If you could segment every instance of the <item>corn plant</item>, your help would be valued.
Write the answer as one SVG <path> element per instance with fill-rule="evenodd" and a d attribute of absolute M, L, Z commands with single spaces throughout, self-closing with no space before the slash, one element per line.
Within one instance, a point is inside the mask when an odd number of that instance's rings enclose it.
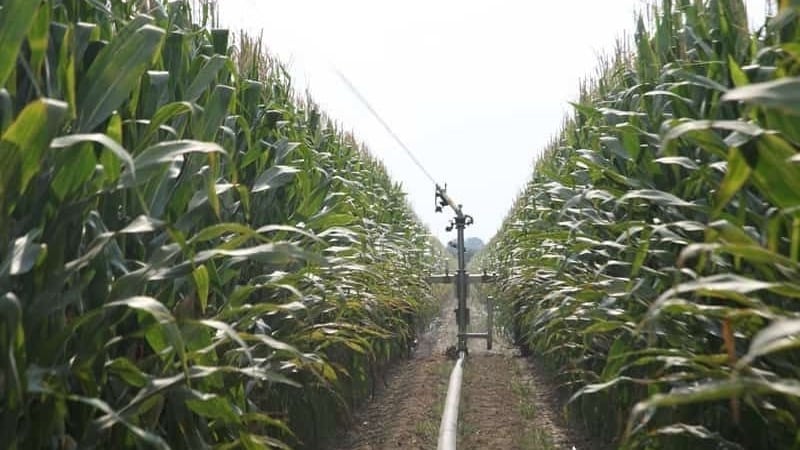
<path fill-rule="evenodd" d="M 796 448 L 800 413 L 798 298 L 800 294 L 800 183 L 800 124 L 797 94 L 800 83 L 798 9 L 793 2 L 780 2 L 777 13 L 755 32 L 750 32 L 743 1 L 665 0 L 639 21 L 633 44 L 621 43 L 615 54 L 603 61 L 595 79 L 583 85 L 574 113 L 558 137 L 537 159 L 533 176 L 478 262 L 502 274 L 499 290 L 506 327 L 519 344 L 536 353 L 559 374 L 564 390 L 572 395 L 569 414 L 621 448 L 677 449 L 682 448 Z"/>
<path fill-rule="evenodd" d="M 285 70 L 262 51 L 260 41 L 243 36 L 235 44 L 227 31 L 198 25 L 187 2 L 47 0 L 3 0 L 0 4 L 0 380 L 0 442 L 9 449 L 136 448 L 314 448 L 341 420 L 346 409 L 369 393 L 371 381 L 387 363 L 408 353 L 422 311 L 429 310 L 432 298 L 423 278 L 443 251 L 434 245 L 379 161 L 325 117 L 311 101 L 296 98 Z"/>

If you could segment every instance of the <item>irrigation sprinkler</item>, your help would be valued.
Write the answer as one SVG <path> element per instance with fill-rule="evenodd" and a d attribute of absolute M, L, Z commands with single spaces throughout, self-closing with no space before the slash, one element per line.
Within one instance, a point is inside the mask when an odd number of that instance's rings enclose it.
<path fill-rule="evenodd" d="M 488 330 L 484 333 L 469 333 L 467 329 L 470 318 L 470 314 L 467 304 L 467 300 L 470 284 L 479 282 L 483 283 L 494 281 L 495 277 L 487 274 L 477 275 L 468 274 L 466 270 L 464 229 L 474 222 L 472 217 L 463 213 L 462 205 L 457 203 L 447 194 L 446 189 L 436 184 L 436 212 L 442 212 L 444 207 L 448 207 L 454 212 L 455 216 L 446 228 L 448 232 L 455 228 L 457 233 L 456 245 L 458 268 L 453 278 L 449 274 L 439 275 L 433 275 L 427 278 L 430 283 L 455 283 L 457 306 L 455 312 L 458 330 L 456 348 L 459 355 L 466 355 L 468 351 L 467 340 L 471 338 L 485 339 L 487 343 L 487 350 L 492 348 L 492 309 L 491 301 L 487 302 L 488 314 Z"/>
<path fill-rule="evenodd" d="M 457 360 L 451 373 L 445 404 L 439 431 L 438 450 L 456 450 L 458 413 L 463 370 L 463 366 L 468 352 L 467 340 L 471 338 L 486 339 L 488 350 L 492 348 L 493 309 L 491 296 L 487 298 L 487 331 L 483 333 L 471 333 L 466 330 L 469 323 L 469 310 L 467 306 L 468 291 L 470 283 L 494 281 L 495 277 L 487 274 L 477 275 L 468 274 L 466 270 L 464 229 L 473 223 L 473 218 L 463 213 L 462 205 L 458 204 L 447 194 L 446 189 L 436 184 L 436 212 L 442 212 L 444 207 L 449 207 L 455 214 L 446 230 L 451 231 L 455 228 L 457 232 L 456 248 L 457 252 L 458 268 L 454 277 L 447 272 L 443 275 L 433 275 L 427 278 L 430 283 L 454 283 L 457 300 L 456 316 L 458 329 L 457 342 Z"/>

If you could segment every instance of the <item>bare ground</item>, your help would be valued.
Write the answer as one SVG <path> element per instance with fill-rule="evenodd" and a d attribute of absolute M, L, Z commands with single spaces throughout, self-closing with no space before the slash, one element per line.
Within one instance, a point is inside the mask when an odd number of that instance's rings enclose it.
<path fill-rule="evenodd" d="M 444 349 L 440 344 L 446 342 L 444 335 L 448 332 L 437 318 L 427 333 L 420 336 L 418 346 L 411 360 L 400 363 L 390 370 L 386 378 L 386 387 L 378 390 L 371 401 L 355 412 L 352 428 L 340 434 L 328 450 L 377 450 L 400 449 L 420 450 L 435 449 L 438 436 L 438 428 L 444 400 L 451 363 L 444 354 Z"/>
<path fill-rule="evenodd" d="M 459 450 L 515 449 L 524 450 L 592 450 L 601 448 L 579 431 L 571 428 L 563 420 L 562 405 L 554 387 L 531 360 L 519 356 L 518 352 L 504 340 L 496 338 L 493 351 L 486 350 L 485 341 L 470 341 L 470 351 L 465 367 L 461 401 Z M 397 365 L 386 377 L 387 387 L 378 391 L 373 400 L 354 413 L 354 425 L 348 430 L 344 430 L 328 450 L 379 450 L 402 449 L 423 450 L 436 449 L 439 424 L 450 371 L 454 363 L 445 356 L 445 349 L 455 343 L 456 329 L 452 314 L 453 304 L 442 307 L 442 315 L 422 338 L 414 357 Z M 471 303 L 473 331 L 485 331 L 484 306 Z"/>
<path fill-rule="evenodd" d="M 460 449 L 579 450 L 591 450 L 599 448 L 581 432 L 569 427 L 563 417 L 561 403 L 553 386 L 532 369 L 532 362 L 518 355 L 512 347 L 504 345 L 495 352 L 472 352 L 467 362 L 462 390 L 462 405 Z"/>

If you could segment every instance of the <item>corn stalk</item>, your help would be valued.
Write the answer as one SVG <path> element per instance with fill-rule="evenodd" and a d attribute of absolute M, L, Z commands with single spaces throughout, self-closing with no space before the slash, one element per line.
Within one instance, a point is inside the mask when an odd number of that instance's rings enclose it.
<path fill-rule="evenodd" d="M 538 355 L 559 374 L 565 391 L 572 395 L 569 414 L 621 448 L 794 448 L 800 412 L 799 329 L 800 264 L 798 260 L 800 188 L 800 124 L 797 94 L 800 83 L 798 8 L 791 2 L 782 2 L 776 16 L 751 34 L 742 1 L 665 0 L 639 21 L 633 45 L 622 44 L 601 66 L 598 77 L 583 86 L 574 113 L 558 137 L 537 159 L 533 176 L 507 216 L 501 230 L 476 262 L 500 272 L 499 294 L 507 328 L 519 344 Z"/>
<path fill-rule="evenodd" d="M 234 44 L 226 30 L 215 29 L 205 9 L 198 25 L 187 2 L 48 0 L 4 0 L 0 6 L 0 319 L 0 441 L 8 449 L 137 448 L 314 448 L 346 415 L 347 408 L 369 394 L 373 381 L 390 361 L 408 354 L 420 313 L 431 309 L 432 297 L 423 277 L 442 253 L 408 207 L 402 190 L 389 178 L 384 167 L 351 137 L 335 127 L 310 100 L 298 101 L 283 67 L 264 53 L 260 41 L 243 37 Z"/>

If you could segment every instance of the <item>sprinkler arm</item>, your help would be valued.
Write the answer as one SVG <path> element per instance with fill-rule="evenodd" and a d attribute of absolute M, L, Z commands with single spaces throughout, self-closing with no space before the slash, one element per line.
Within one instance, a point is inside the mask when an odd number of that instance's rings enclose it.
<path fill-rule="evenodd" d="M 446 187 L 443 188 L 437 184 L 435 188 L 436 188 L 436 196 L 437 200 L 436 209 L 437 212 L 441 212 L 443 207 L 447 206 L 451 208 L 456 215 L 457 219 L 464 219 L 464 215 L 462 211 L 461 205 L 456 203 L 449 195 L 446 191 Z"/>

